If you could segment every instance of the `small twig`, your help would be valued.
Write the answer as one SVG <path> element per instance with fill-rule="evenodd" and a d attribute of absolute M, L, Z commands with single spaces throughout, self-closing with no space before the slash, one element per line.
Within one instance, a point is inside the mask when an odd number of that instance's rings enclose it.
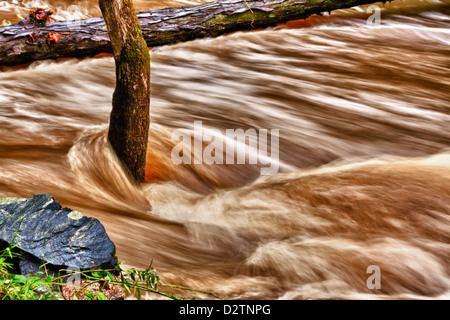
<path fill-rule="evenodd" d="M 31 33 L 26 36 L 29 36 L 32 40 L 31 44 L 32 43 L 35 43 L 36 41 L 36 40 L 32 33 Z"/>
<path fill-rule="evenodd" d="M 253 17 L 255 17 L 254 12 L 251 8 L 246 0 L 243 0 L 249 9 L 252 14 L 252 20 L 251 24 L 252 28 L 255 28 L 253 24 L 255 22 L 255 18 Z"/>

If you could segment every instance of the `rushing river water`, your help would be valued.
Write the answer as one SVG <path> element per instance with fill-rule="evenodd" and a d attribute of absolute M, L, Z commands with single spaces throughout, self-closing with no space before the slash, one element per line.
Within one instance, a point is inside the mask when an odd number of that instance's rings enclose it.
<path fill-rule="evenodd" d="M 34 63 L 25 68 L 1 70 L 0 79 L 0 196 L 28 197 L 34 194 L 50 193 L 64 205 L 100 220 L 116 245 L 119 259 L 129 266 L 144 268 L 152 263 L 165 282 L 206 290 L 228 299 L 323 299 L 450 298 L 450 2 L 409 0 L 377 5 L 382 9 L 380 26 L 367 25 L 367 6 L 338 11 L 266 30 L 258 30 L 152 49 L 152 67 L 151 126 L 146 183 L 138 187 L 130 183 L 107 147 L 106 135 L 115 81 L 114 64 L 112 57 Z M 181 128 L 193 131 L 194 121 L 202 121 L 203 127 L 211 129 L 279 129 L 279 173 L 260 177 L 260 165 L 176 164 L 171 160 L 171 151 L 177 142 L 171 140 L 172 131 Z M 14 23 L 25 17 L 31 6 L 54 7 L 56 19 L 84 18 L 101 15 L 95 0 L 8 1 L 0 1 L 0 23 Z M 142 1 L 134 1 L 138 10 L 169 6 L 191 5 L 205 1 Z M 381 271 L 381 289 L 367 289 L 367 267 L 377 265 Z"/>

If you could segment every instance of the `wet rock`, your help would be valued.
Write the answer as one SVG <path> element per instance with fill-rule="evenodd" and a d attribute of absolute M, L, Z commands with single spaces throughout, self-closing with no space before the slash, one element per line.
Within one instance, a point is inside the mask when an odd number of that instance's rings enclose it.
<path fill-rule="evenodd" d="M 51 265 L 48 269 L 56 269 L 77 268 L 81 270 L 91 269 L 96 267 L 111 268 L 117 265 L 115 254 L 115 246 L 106 233 L 105 229 L 97 219 L 85 217 L 80 213 L 68 208 L 64 208 L 48 194 L 33 196 L 27 199 L 19 198 L 0 198 L 0 242 L 17 244 L 25 253 L 21 258 L 26 260 L 20 263 L 23 274 L 32 269 L 44 261 Z"/>

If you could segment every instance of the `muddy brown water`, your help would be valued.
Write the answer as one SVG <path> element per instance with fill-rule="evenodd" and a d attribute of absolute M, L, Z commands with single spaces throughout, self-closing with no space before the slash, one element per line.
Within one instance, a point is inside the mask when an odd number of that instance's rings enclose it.
<path fill-rule="evenodd" d="M 62 204 L 99 219 L 116 245 L 119 259 L 129 266 L 145 269 L 151 262 L 165 282 L 207 290 L 227 299 L 336 299 L 449 298 L 450 290 L 450 58 L 450 2 L 406 0 L 380 5 L 381 22 L 380 26 L 366 25 L 368 6 L 341 10 L 271 29 L 237 33 L 214 39 L 206 39 L 152 49 L 151 129 L 149 143 L 147 182 L 139 187 L 130 183 L 107 146 L 106 135 L 115 79 L 113 58 L 109 57 L 94 59 L 38 62 L 17 70 L 5 69 L 0 74 L 0 195 L 25 197 L 50 192 Z M 177 143 L 171 140 L 172 132 L 177 129 L 193 132 L 194 121 L 201 121 L 205 129 L 216 129 L 224 134 L 226 129 L 279 129 L 279 173 L 261 177 L 260 165 L 174 164 L 170 152 Z M 33 5 L 54 7 L 56 19 L 75 19 L 101 15 L 96 1 L 18 1 L 0 1 L 0 23 L 13 23 L 23 18 Z M 138 10 L 195 4 L 205 1 L 134 1 Z M 379 266 L 381 273 L 381 290 L 370 290 L 366 284 L 369 265 Z"/>

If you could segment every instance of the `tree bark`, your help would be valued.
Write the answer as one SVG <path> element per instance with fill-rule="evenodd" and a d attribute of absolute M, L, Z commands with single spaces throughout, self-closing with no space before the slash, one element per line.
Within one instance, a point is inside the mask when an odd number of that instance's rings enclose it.
<path fill-rule="evenodd" d="M 113 96 L 113 105 L 110 120 L 108 139 L 113 149 L 135 183 L 143 182 L 145 178 L 145 167 L 150 119 L 150 53 L 142 34 L 138 19 L 131 0 L 98 0 L 105 21 L 110 39 L 116 67 L 116 86 Z"/>
<path fill-rule="evenodd" d="M 224 0 L 191 7 L 173 8 L 139 12 L 138 17 L 147 46 L 152 47 L 164 45 L 206 37 L 214 37 L 234 31 L 270 27 L 287 21 L 306 18 L 310 15 L 328 11 L 376 2 L 371 0 L 249 0 Z M 98 17 L 84 20 L 52 22 L 46 26 L 38 27 L 31 24 L 28 19 L 11 26 L 0 27 L 0 65 L 17 65 L 50 58 L 91 56 L 100 53 L 113 53 L 104 19 Z M 49 33 L 60 33 L 59 42 L 48 41 Z"/>

